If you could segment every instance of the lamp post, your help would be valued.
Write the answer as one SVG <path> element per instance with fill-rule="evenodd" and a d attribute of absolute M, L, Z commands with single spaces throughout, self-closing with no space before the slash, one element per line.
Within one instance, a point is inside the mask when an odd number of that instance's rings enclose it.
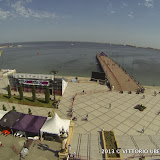
<path fill-rule="evenodd" d="M 54 105 L 57 103 L 55 95 L 55 84 L 56 84 L 55 80 L 55 76 L 58 72 L 59 71 L 53 70 L 52 71 L 51 69 L 50 74 L 53 74 L 54 76 Z"/>

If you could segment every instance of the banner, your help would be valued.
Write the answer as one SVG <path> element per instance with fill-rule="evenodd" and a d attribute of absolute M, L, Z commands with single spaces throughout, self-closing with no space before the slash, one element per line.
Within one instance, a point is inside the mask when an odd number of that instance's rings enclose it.
<path fill-rule="evenodd" d="M 48 86 L 49 86 L 49 81 L 37 80 L 28 80 L 22 79 L 24 80 L 20 79 L 19 80 L 20 85 L 21 84 L 34 85 Z"/>

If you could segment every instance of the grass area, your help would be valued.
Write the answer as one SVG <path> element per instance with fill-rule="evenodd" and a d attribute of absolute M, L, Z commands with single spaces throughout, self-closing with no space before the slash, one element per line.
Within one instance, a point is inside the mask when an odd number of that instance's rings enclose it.
<path fill-rule="evenodd" d="M 117 143 L 115 139 L 113 131 L 104 131 L 104 135 L 106 143 L 106 148 L 109 152 L 109 150 L 112 152 L 113 149 L 114 151 L 114 153 L 109 153 L 107 153 L 109 159 L 110 158 L 120 158 L 120 155 L 116 153 L 117 147 Z"/>
<path fill-rule="evenodd" d="M 50 100 L 50 102 L 48 103 L 45 102 L 45 99 L 43 99 L 37 98 L 35 102 L 34 103 L 31 97 L 24 97 L 22 101 L 21 99 L 20 101 L 19 96 L 15 96 L 11 95 L 13 96 L 9 99 L 7 94 L 0 94 L 0 101 L 8 102 L 11 103 L 15 103 L 25 105 L 35 106 L 42 107 L 52 108 L 53 107 L 52 103 L 54 102 Z"/>

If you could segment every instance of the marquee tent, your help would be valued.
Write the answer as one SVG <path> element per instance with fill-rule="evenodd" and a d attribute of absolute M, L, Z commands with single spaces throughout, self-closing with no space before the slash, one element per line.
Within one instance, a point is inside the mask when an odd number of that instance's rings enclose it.
<path fill-rule="evenodd" d="M 0 126 L 12 128 L 13 124 L 17 121 L 19 120 L 19 119 L 23 114 L 23 113 L 12 111 L 10 111 L 4 115 L 1 119 L 0 122 Z"/>
<path fill-rule="evenodd" d="M 0 110 L 0 119 L 7 113 L 9 112 L 7 111 Z"/>
<path fill-rule="evenodd" d="M 17 130 L 21 131 L 34 133 L 39 134 L 41 128 L 45 122 L 47 118 L 47 117 L 38 116 L 26 114 L 23 114 L 19 120 L 20 121 L 18 121 L 14 124 L 12 128 L 15 130 Z"/>
<path fill-rule="evenodd" d="M 70 120 L 61 119 L 57 114 L 58 113 L 54 113 L 54 116 L 52 118 L 48 118 L 46 122 L 45 122 L 40 131 L 41 133 L 41 137 L 43 133 L 55 134 L 59 134 L 59 131 L 62 130 L 62 126 L 66 132 L 66 129 L 69 133 Z"/>

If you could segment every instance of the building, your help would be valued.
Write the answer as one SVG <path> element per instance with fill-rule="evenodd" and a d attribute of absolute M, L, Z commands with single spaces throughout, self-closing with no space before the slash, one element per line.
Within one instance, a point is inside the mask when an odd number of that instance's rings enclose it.
<path fill-rule="evenodd" d="M 24 93 L 25 92 L 32 92 L 32 89 L 33 85 L 34 85 L 36 89 L 36 93 L 44 93 L 47 86 L 49 87 L 50 93 L 52 95 L 53 95 L 55 91 L 56 96 L 57 95 L 63 95 L 64 92 L 67 86 L 67 80 L 63 78 L 54 78 L 54 75 L 35 74 L 34 74 L 20 73 L 13 73 L 13 74 L 8 76 L 10 85 L 11 86 L 11 90 L 18 91 L 20 84 L 22 85 Z"/>

